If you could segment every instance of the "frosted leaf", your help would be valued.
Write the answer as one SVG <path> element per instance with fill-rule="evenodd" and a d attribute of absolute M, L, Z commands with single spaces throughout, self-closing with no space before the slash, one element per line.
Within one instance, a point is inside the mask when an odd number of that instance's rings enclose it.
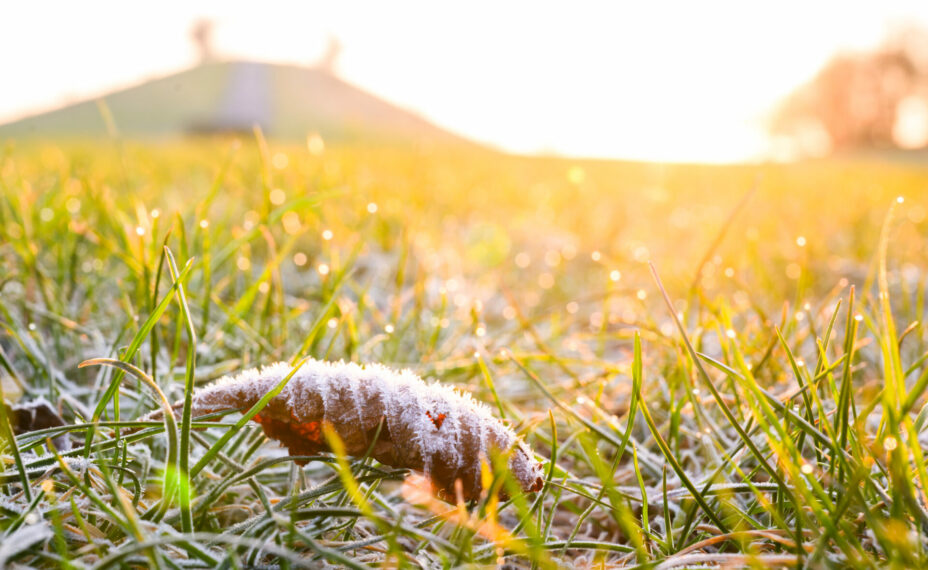
<path fill-rule="evenodd" d="M 329 450 L 321 431 L 323 421 L 329 422 L 344 442 L 348 455 L 361 455 L 368 450 L 382 421 L 383 427 L 370 455 L 384 464 L 426 472 L 443 496 L 454 497 L 454 481 L 461 478 L 465 499 L 477 498 L 481 492 L 480 463 L 494 452 L 510 452 L 509 468 L 525 492 L 539 490 L 543 482 L 542 468 L 529 448 L 513 431 L 493 416 L 488 408 L 471 397 L 444 385 L 426 383 L 410 370 L 395 371 L 378 364 L 363 367 L 353 363 L 307 360 L 285 387 L 254 419 L 261 424 L 266 434 L 286 446 L 291 455 L 309 455 Z M 194 416 L 232 409 L 248 409 L 292 371 L 291 365 L 277 363 L 262 368 L 245 370 L 237 375 L 225 377 L 193 394 Z M 161 412 L 157 411 L 142 419 L 160 419 Z M 174 410 L 183 407 L 180 401 Z"/>

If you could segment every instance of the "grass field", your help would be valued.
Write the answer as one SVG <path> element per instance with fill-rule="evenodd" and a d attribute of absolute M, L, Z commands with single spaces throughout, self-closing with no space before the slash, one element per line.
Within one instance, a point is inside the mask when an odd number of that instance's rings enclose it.
<path fill-rule="evenodd" d="M 6 400 L 49 399 L 69 425 L 19 434 L 11 446 L 8 417 L 0 417 L 0 566 L 109 567 L 401 566 L 426 568 L 508 564 L 512 567 L 693 566 L 922 567 L 928 564 L 928 463 L 923 455 L 928 347 L 924 322 L 928 248 L 928 167 L 832 160 L 780 166 L 677 166 L 509 157 L 476 150 L 346 147 L 317 151 L 250 141 L 148 144 L 7 145 L 0 154 L 0 370 Z M 516 428 L 545 463 L 547 482 L 539 493 L 457 506 L 411 493 L 405 473 L 364 458 L 321 458 L 300 468 L 253 423 L 237 428 L 234 413 L 209 424 L 182 418 L 173 434 L 161 423 L 133 421 L 159 405 L 144 375 L 174 402 L 188 389 L 244 368 L 304 356 L 403 367 L 470 392 Z M 77 366 L 101 356 L 133 363 L 141 372 L 123 375 L 116 366 Z M 58 456 L 46 438 L 68 432 L 74 448 Z M 181 454 L 177 469 L 166 469 L 172 452 Z"/>

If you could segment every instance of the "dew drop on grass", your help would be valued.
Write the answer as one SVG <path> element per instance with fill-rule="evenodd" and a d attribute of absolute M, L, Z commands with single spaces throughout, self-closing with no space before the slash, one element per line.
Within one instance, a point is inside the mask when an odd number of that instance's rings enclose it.
<path fill-rule="evenodd" d="M 282 205 L 286 199 L 286 193 L 282 189 L 276 188 L 270 192 L 269 197 L 270 203 L 276 206 Z"/>
<path fill-rule="evenodd" d="M 272 163 L 275 169 L 282 170 L 286 168 L 289 164 L 289 157 L 284 153 L 276 153 L 272 159 Z"/>
<path fill-rule="evenodd" d="M 324 139 L 317 133 L 312 133 L 307 138 L 307 149 L 312 156 L 319 156 L 323 154 L 325 147 Z"/>
<path fill-rule="evenodd" d="M 249 230 L 255 226 L 260 220 L 260 216 L 258 212 L 253 210 L 250 210 L 245 213 L 243 225 L 244 229 Z"/>
<path fill-rule="evenodd" d="M 302 227 L 299 215 L 295 211 L 291 211 L 284 214 L 281 219 L 284 230 L 288 235 L 296 235 L 301 231 Z"/>
<path fill-rule="evenodd" d="M 558 266 L 561 262 L 562 257 L 559 251 L 555 250 L 547 250 L 544 255 L 544 261 L 546 266 L 553 268 Z"/>

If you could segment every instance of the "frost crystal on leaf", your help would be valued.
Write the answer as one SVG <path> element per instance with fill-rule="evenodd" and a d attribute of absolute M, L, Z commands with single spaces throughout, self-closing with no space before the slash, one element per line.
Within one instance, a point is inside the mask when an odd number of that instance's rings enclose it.
<path fill-rule="evenodd" d="M 294 375 L 283 389 L 255 418 L 268 436 L 281 442 L 292 455 L 309 455 L 329 450 L 322 433 L 322 422 L 329 422 L 343 441 L 348 455 L 362 455 L 370 447 L 382 421 L 383 425 L 371 455 L 383 464 L 421 471 L 429 475 L 439 493 L 453 499 L 455 479 L 462 479 L 464 499 L 478 498 L 481 490 L 480 463 L 495 452 L 509 452 L 509 469 L 524 491 L 538 491 L 543 483 L 542 468 L 526 444 L 509 428 L 493 416 L 488 408 L 471 397 L 444 385 L 426 383 L 408 369 L 398 372 L 376 364 L 363 367 L 353 363 L 308 360 Z M 223 410 L 249 408 L 291 372 L 292 367 L 285 363 L 277 363 L 258 369 L 246 370 L 235 376 L 225 377 L 193 394 L 193 415 L 199 416 Z M 144 419 L 159 419 L 162 413 L 157 410 Z"/>

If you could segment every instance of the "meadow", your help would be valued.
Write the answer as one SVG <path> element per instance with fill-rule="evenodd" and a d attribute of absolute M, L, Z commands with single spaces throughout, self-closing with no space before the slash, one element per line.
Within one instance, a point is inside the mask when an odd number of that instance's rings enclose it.
<path fill-rule="evenodd" d="M 928 252 L 928 167 L 913 163 L 837 159 L 782 165 L 703 166 L 513 157 L 478 149 L 275 144 L 259 137 L 146 144 L 126 142 L 8 143 L 0 149 L 0 371 L 4 398 L 13 405 L 42 397 L 52 403 L 67 425 L 11 435 L 11 408 L 0 412 L 0 567 L 380 567 L 446 568 L 504 564 L 508 567 L 923 567 L 928 564 L 928 465 L 924 456 L 928 346 L 924 323 Z M 522 435 L 545 466 L 545 483 L 540 492 L 452 505 L 417 491 L 413 476 L 365 457 L 322 455 L 300 467 L 255 424 L 234 413 L 207 421 L 184 416 L 174 425 L 136 420 L 157 407 L 155 385 L 173 403 L 193 388 L 244 368 L 305 357 L 402 367 L 473 394 Z M 506 469 L 487 465 L 494 490 L 506 485 Z M 57 451 L 49 439 L 67 434 L 72 448 Z"/>

